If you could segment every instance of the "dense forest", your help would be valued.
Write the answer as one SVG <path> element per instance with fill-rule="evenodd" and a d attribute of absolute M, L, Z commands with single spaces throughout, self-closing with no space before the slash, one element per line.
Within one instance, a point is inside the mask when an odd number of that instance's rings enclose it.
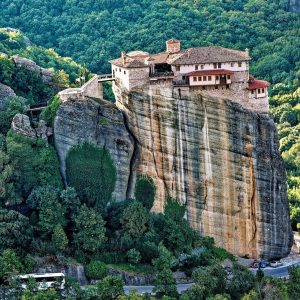
<path fill-rule="evenodd" d="M 164 41 L 172 37 L 180 39 L 184 48 L 198 46 L 217 45 L 239 49 L 249 48 L 252 57 L 251 70 L 254 75 L 270 81 L 270 108 L 279 131 L 280 147 L 287 169 L 292 225 L 294 230 L 300 230 L 300 63 L 300 15 L 288 11 L 288 0 L 141 0 L 137 1 L 129 0 L 48 0 L 1 0 L 0 5 L 0 27 L 12 27 L 21 29 L 28 38 L 17 32 L 0 31 L 0 82 L 13 88 L 18 97 L 14 97 L 0 114 L 0 285 L 7 283 L 9 276 L 21 272 L 31 272 L 35 264 L 33 256 L 56 255 L 62 257 L 72 257 L 85 266 L 88 278 L 101 280 L 98 285 L 83 292 L 75 285 L 69 282 L 67 291 L 63 297 L 69 299 L 144 299 L 139 295 L 123 296 L 123 282 L 107 275 L 109 266 L 148 273 L 157 272 L 156 291 L 158 296 L 169 295 L 165 300 L 178 298 L 171 271 L 180 270 L 193 277 L 195 285 L 182 299 L 275 299 L 298 299 L 300 286 L 298 269 L 290 269 L 290 281 L 282 281 L 263 277 L 260 272 L 255 278 L 247 269 L 234 265 L 233 274 L 226 274 L 219 264 L 225 259 L 235 259 L 223 249 L 216 247 L 211 239 L 200 237 L 188 225 L 184 218 L 184 208 L 174 199 L 167 199 L 163 214 L 154 214 L 150 211 L 156 192 L 155 186 L 150 178 L 144 177 L 139 178 L 136 185 L 135 199 L 126 199 L 121 203 L 112 202 L 111 195 L 115 182 L 115 166 L 109 154 L 105 149 L 86 144 L 72 149 L 67 157 L 68 179 L 72 186 L 64 190 L 55 148 L 38 139 L 34 140 L 20 135 L 10 130 L 10 124 L 15 113 L 24 112 L 24 103 L 38 103 L 49 99 L 50 105 L 43 115 L 50 125 L 59 103 L 55 94 L 62 88 L 75 85 L 76 77 L 89 77 L 89 72 L 105 73 L 110 71 L 108 60 L 119 56 L 121 50 L 145 50 L 151 52 L 164 51 Z M 13 55 L 19 55 L 35 61 L 39 65 L 54 72 L 53 85 L 46 85 L 37 74 L 23 68 L 16 67 L 12 62 Z M 75 175 L 85 167 L 88 173 L 99 167 L 89 160 L 94 155 L 109 176 L 93 176 L 89 183 Z M 61 299 L 55 291 L 39 295 L 16 290 L 17 296 L 23 299 Z"/>

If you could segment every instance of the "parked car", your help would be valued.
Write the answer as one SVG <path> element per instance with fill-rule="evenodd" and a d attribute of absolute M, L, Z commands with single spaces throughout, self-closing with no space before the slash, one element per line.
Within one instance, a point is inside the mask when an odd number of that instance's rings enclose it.
<path fill-rule="evenodd" d="M 270 264 L 271 267 L 275 268 L 283 265 L 283 263 L 279 261 L 271 261 Z"/>

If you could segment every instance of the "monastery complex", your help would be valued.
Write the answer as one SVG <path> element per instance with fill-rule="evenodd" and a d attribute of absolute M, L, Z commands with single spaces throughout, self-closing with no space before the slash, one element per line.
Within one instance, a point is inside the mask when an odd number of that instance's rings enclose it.
<path fill-rule="evenodd" d="M 246 108 L 256 112 L 265 113 L 269 113 L 268 96 L 268 92 L 269 82 L 255 79 L 249 72 L 249 64 L 251 60 L 248 49 L 241 51 L 219 47 L 212 47 L 192 48 L 181 50 L 180 40 L 171 39 L 166 42 L 166 51 L 158 54 L 151 54 L 141 51 L 134 51 L 126 53 L 122 50 L 121 57 L 110 61 L 112 68 L 112 76 L 115 85 L 119 88 L 125 89 L 129 92 L 135 89 L 150 86 L 164 92 L 168 91 L 171 97 L 178 97 L 182 99 L 191 95 L 191 93 L 197 93 L 224 98 L 240 104 Z"/>

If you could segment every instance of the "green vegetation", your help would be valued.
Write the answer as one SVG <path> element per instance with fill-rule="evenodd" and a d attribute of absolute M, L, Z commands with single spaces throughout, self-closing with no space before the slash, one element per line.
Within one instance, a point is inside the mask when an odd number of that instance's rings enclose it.
<path fill-rule="evenodd" d="M 112 199 L 112 193 L 115 187 L 116 175 L 116 169 L 113 161 L 108 151 L 104 148 L 98 148 L 85 142 L 84 144 L 73 148 L 68 153 L 66 161 L 66 171 L 68 184 L 74 187 L 81 198 L 89 205 L 95 206 L 98 209 L 103 209 Z M 81 177 L 77 175 L 81 173 Z"/>
<path fill-rule="evenodd" d="M 100 280 L 104 278 L 108 275 L 108 268 L 105 263 L 102 262 L 97 260 L 93 260 L 86 266 L 85 270 L 85 273 L 87 277 L 93 279 Z"/>
<path fill-rule="evenodd" d="M 61 188 L 62 186 L 62 182 L 59 170 L 59 162 L 54 148 L 50 145 L 46 148 L 45 141 L 38 139 L 33 139 L 11 131 L 7 135 L 6 141 L 7 153 L 9 155 L 13 169 L 13 174 L 17 189 L 17 190 L 21 192 L 22 196 L 27 197 L 33 188 L 36 187 L 46 185 L 50 185 Z"/>
<path fill-rule="evenodd" d="M 287 171 L 288 187 L 288 192 L 290 207 L 292 226 L 295 231 L 300 227 L 300 93 L 299 82 L 300 72 L 298 78 L 289 84 L 277 84 L 272 87 L 270 100 L 271 112 L 277 125 L 280 142 L 280 147 Z"/>
<path fill-rule="evenodd" d="M 139 201 L 149 210 L 152 208 L 154 202 L 156 191 L 155 185 L 152 178 L 148 176 L 143 175 L 139 175 L 136 181 L 135 192 L 135 198 Z"/>
<path fill-rule="evenodd" d="M 54 124 L 54 119 L 56 115 L 56 113 L 61 103 L 61 101 L 58 95 L 56 95 L 50 100 L 48 105 L 42 112 L 40 116 L 40 118 L 46 121 L 51 126 L 55 125 Z"/>

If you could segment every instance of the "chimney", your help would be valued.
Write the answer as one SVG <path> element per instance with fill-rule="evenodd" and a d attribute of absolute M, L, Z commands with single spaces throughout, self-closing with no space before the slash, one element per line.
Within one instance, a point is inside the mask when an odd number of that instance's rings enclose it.
<path fill-rule="evenodd" d="M 187 57 L 190 58 L 191 50 L 189 48 L 187 51 Z"/>
<path fill-rule="evenodd" d="M 126 62 L 126 53 L 127 52 L 123 51 L 122 50 L 121 55 L 123 66 Z"/>
<path fill-rule="evenodd" d="M 180 51 L 180 41 L 175 39 L 171 39 L 167 41 L 166 42 L 166 52 L 171 53 L 176 53 Z"/>
<path fill-rule="evenodd" d="M 246 48 L 245 51 L 248 57 L 249 55 L 250 57 L 250 52 L 248 48 Z"/>

